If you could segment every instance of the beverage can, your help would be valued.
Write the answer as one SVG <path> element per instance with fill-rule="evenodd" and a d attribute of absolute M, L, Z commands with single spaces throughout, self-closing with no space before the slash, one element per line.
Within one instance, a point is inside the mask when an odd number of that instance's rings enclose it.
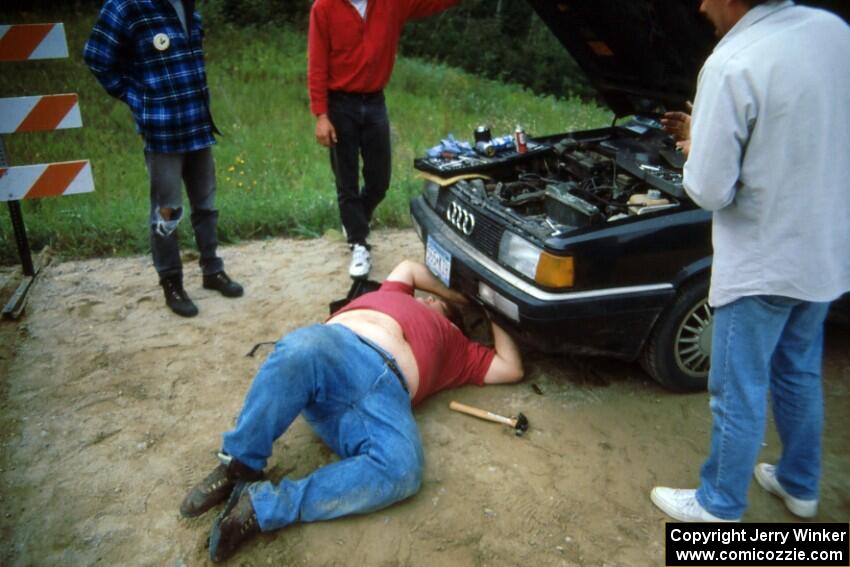
<path fill-rule="evenodd" d="M 475 142 L 488 142 L 492 139 L 490 130 L 489 126 L 485 125 L 480 125 L 475 129 L 474 134 L 474 138 Z"/>
<path fill-rule="evenodd" d="M 518 154 L 522 154 L 526 153 L 528 149 L 526 133 L 522 127 L 518 125 L 515 130 L 514 134 L 514 138 L 515 148 Z"/>
<path fill-rule="evenodd" d="M 475 143 L 475 148 L 478 153 L 485 156 L 490 157 L 495 156 L 497 149 L 494 144 L 490 141 L 479 141 Z"/>

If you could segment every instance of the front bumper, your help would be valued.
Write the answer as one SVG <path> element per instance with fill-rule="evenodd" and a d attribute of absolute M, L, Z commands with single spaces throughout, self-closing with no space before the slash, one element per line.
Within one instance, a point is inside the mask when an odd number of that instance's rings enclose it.
<path fill-rule="evenodd" d="M 611 356 L 631 360 L 637 357 L 657 318 L 676 292 L 672 284 L 661 284 L 555 293 L 540 288 L 513 273 L 476 249 L 434 212 L 421 196 L 411 200 L 410 211 L 415 227 L 423 243 L 430 237 L 451 254 L 451 286 L 466 294 L 480 299 L 502 314 L 503 318 L 523 340 L 546 352 L 560 352 Z"/>

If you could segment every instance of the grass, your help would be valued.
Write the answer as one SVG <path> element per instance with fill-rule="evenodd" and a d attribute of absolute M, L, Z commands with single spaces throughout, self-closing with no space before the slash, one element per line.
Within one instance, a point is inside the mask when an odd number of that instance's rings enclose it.
<path fill-rule="evenodd" d="M 326 150 L 314 142 L 314 125 L 306 90 L 306 36 L 284 28 L 239 29 L 224 26 L 207 30 L 205 44 L 214 118 L 224 134 L 214 151 L 218 178 L 219 237 L 223 243 L 277 236 L 315 237 L 339 225 L 334 186 Z M 96 13 L 26 14 L 15 21 L 65 21 L 71 57 L 64 60 L 4 63 L 0 97 L 73 92 L 80 94 L 83 129 L 4 136 L 11 165 L 91 159 L 95 180 L 95 193 L 28 201 L 22 203 L 29 241 L 35 250 L 47 245 L 66 258 L 132 254 L 147 252 L 148 180 L 144 165 L 141 139 L 136 135 L 130 112 L 123 104 L 104 93 L 82 61 L 81 52 Z M 520 123 L 531 136 L 607 125 L 612 114 L 594 105 L 534 95 L 520 87 L 481 79 L 456 69 L 400 58 L 386 93 L 392 123 L 393 179 L 389 194 L 376 213 L 375 226 L 409 226 L 408 201 L 421 187 L 411 161 L 451 132 L 460 139 L 470 139 L 476 124 L 489 123 L 495 135 L 511 132 Z M 9 214 L 0 214 L 0 264 L 16 264 L 18 260 Z M 180 228 L 184 247 L 192 241 L 188 223 Z"/>

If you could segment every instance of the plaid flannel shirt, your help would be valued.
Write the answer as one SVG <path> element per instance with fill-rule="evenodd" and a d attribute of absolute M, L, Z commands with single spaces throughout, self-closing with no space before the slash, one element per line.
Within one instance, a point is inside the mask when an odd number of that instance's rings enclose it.
<path fill-rule="evenodd" d="M 145 150 L 158 153 L 182 153 L 204 148 L 216 143 L 212 133 L 216 132 L 209 108 L 209 94 L 203 60 L 201 19 L 197 12 L 187 15 L 188 38 L 174 8 L 168 0 L 106 0 L 91 35 L 84 48 L 84 60 L 108 93 L 126 103 L 132 111 L 139 132 L 146 141 Z"/>

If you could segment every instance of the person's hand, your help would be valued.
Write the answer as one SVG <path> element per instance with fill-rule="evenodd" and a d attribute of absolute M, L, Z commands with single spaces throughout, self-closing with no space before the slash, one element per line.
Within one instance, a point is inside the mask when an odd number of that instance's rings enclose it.
<path fill-rule="evenodd" d="M 662 125 L 665 131 L 672 135 L 676 142 L 684 141 L 690 139 L 690 128 L 691 118 L 690 114 L 693 108 L 692 104 L 689 100 L 686 104 L 687 108 L 687 112 L 675 111 L 666 112 L 663 116 L 661 120 Z"/>
<path fill-rule="evenodd" d="M 681 151 L 687 158 L 690 148 L 690 136 L 691 114 L 693 107 L 692 102 L 686 102 L 687 112 L 676 111 L 666 112 L 661 120 L 662 125 L 665 131 L 669 133 L 675 140 L 677 150 Z"/>
<path fill-rule="evenodd" d="M 459 307 L 463 307 L 470 304 L 469 299 L 463 294 L 450 288 L 442 288 L 431 292 L 446 302 L 454 304 Z"/>
<path fill-rule="evenodd" d="M 335 129 L 333 125 L 326 114 L 322 114 L 317 117 L 315 135 L 318 143 L 326 147 L 331 147 L 337 143 L 337 137 Z"/>
<path fill-rule="evenodd" d="M 460 306 L 465 306 L 470 305 L 470 302 L 466 295 L 463 294 L 454 290 L 449 290 L 452 291 L 452 296 L 448 300 Z"/>

